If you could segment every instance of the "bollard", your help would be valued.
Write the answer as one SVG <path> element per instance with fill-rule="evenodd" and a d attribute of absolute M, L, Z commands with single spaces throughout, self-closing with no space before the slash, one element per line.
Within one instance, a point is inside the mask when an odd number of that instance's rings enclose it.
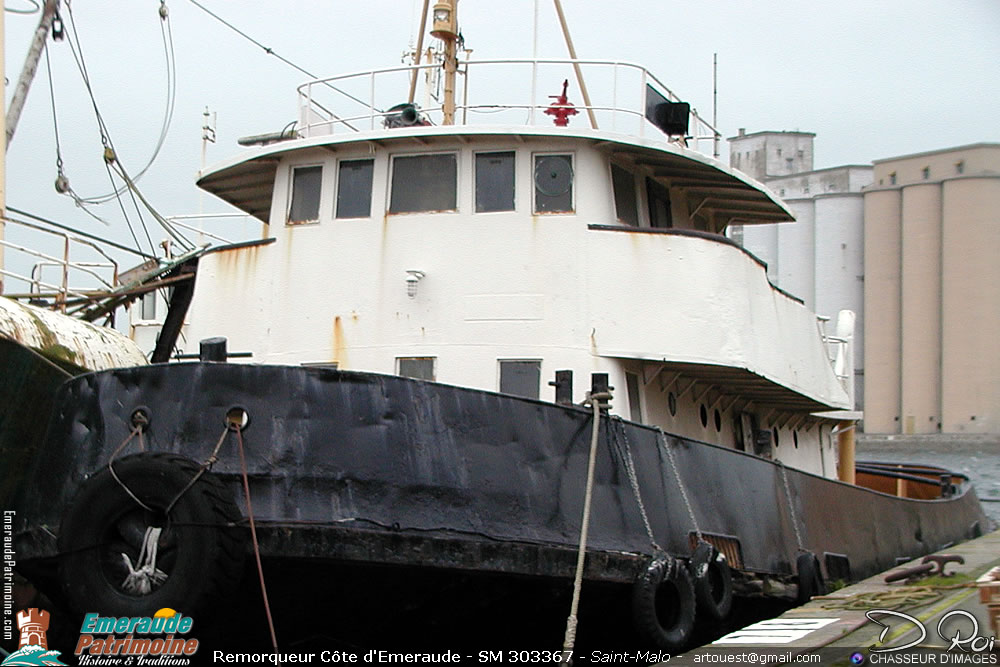
<path fill-rule="evenodd" d="M 224 337 L 211 337 L 200 341 L 200 347 L 199 360 L 203 362 L 211 361 L 218 362 L 223 362 L 227 361 L 227 339 Z"/>

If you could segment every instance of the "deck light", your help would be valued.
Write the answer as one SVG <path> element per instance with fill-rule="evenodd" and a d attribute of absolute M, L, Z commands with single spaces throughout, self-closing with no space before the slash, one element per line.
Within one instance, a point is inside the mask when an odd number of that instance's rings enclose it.
<path fill-rule="evenodd" d="M 411 298 L 415 298 L 419 281 L 425 276 L 425 272 L 418 270 L 407 270 L 406 286 L 407 290 L 407 295 Z"/>
<path fill-rule="evenodd" d="M 457 39 L 457 28 L 455 24 L 453 7 L 451 2 L 447 0 L 441 0 L 434 5 L 433 12 L 433 23 L 431 33 L 432 36 L 446 41 Z"/>

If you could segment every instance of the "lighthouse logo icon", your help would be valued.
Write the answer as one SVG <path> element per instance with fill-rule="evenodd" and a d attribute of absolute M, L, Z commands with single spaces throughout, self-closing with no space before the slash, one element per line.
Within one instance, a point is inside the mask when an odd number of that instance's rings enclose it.
<path fill-rule="evenodd" d="M 35 608 L 31 608 L 18 612 L 17 621 L 20 632 L 19 648 L 0 663 L 1 667 L 16 666 L 66 665 L 57 659 L 61 652 L 49 650 L 46 635 L 49 625 L 49 612 Z"/>

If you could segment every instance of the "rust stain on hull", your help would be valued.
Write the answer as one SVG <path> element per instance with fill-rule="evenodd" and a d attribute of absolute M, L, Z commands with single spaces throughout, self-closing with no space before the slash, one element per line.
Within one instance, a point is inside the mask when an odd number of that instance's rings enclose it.
<path fill-rule="evenodd" d="M 347 366 L 347 346 L 343 326 L 343 321 L 340 315 L 334 316 L 333 331 L 333 349 L 334 359 L 342 369 Z"/>

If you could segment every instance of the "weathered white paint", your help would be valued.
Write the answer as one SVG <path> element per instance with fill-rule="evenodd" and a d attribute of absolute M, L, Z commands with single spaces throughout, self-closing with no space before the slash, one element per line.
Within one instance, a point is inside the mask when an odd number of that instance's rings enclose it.
<path fill-rule="evenodd" d="M 575 121 L 563 129 L 520 120 L 534 100 L 491 99 L 490 126 L 471 118 L 466 125 L 377 129 L 382 117 L 355 116 L 352 130 L 316 111 L 313 97 L 324 90 L 316 81 L 299 89 L 305 114 L 300 138 L 255 148 L 203 173 L 199 185 L 266 222 L 274 244 L 217 250 L 201 259 L 186 337 L 188 353 L 206 336 L 227 335 L 231 351 L 250 352 L 257 363 L 332 364 L 347 369 L 395 374 L 399 357 L 433 357 L 436 381 L 497 391 L 501 360 L 536 360 L 541 365 L 540 399 L 554 396 L 547 383 L 559 369 L 575 371 L 574 401 L 584 400 L 592 372 L 607 372 L 614 392 L 613 412 L 629 417 L 637 407 L 645 422 L 688 437 L 732 447 L 754 442 L 750 424 L 778 440 L 761 454 L 813 472 L 834 476 L 836 464 L 827 421 L 809 413 L 848 406 L 848 396 L 834 374 L 814 316 L 801 302 L 769 284 L 763 264 L 722 236 L 728 226 L 792 220 L 790 209 L 752 178 L 667 138 L 644 118 L 646 85 L 661 86 L 646 75 L 608 91 L 599 131 Z M 458 170 L 456 211 L 387 215 L 393 156 L 447 152 L 456 155 Z M 515 211 L 475 213 L 475 154 L 479 151 L 515 152 Z M 572 213 L 534 214 L 534 156 L 553 153 L 571 154 L 574 176 Z M 373 159 L 372 215 L 350 220 L 334 219 L 339 160 Z M 304 166 L 322 166 L 322 191 L 317 222 L 287 226 L 293 169 Z M 611 165 L 631 172 L 638 228 L 618 221 Z M 673 230 L 651 229 L 646 180 L 669 190 Z M 795 137 L 795 162 L 811 162 L 811 148 Z M 407 279 L 420 272 L 415 294 L 407 294 Z M 635 374 L 639 390 L 630 395 L 626 373 Z M 610 63 L 614 73 L 646 70 Z"/>
<path fill-rule="evenodd" d="M 852 165 L 812 170 L 812 134 L 764 132 L 731 139 L 731 161 L 734 166 L 739 163 L 756 170 L 752 172 L 789 205 L 796 217 L 795 223 L 747 227 L 741 231 L 744 246 L 768 264 L 768 275 L 776 285 L 802 299 L 809 308 L 826 317 L 833 317 L 841 310 L 853 310 L 859 317 L 856 339 L 855 371 L 858 377 L 856 392 L 861 395 L 864 369 L 863 338 L 864 286 L 864 207 L 862 190 L 873 182 L 872 166 Z M 804 153 L 810 159 L 794 165 L 803 170 L 795 173 L 763 171 L 763 163 L 739 161 L 746 149 L 757 145 L 773 159 L 781 149 L 783 155 L 797 154 L 796 143 L 811 145 Z M 767 170 L 783 166 L 772 161 L 767 164 Z"/>
<path fill-rule="evenodd" d="M 614 412 L 629 415 L 625 371 L 648 378 L 656 363 L 694 363 L 742 370 L 788 393 L 831 408 L 848 408 L 846 394 L 833 373 L 811 312 L 769 284 L 762 264 L 717 234 L 680 235 L 618 225 L 611 186 L 608 151 L 583 138 L 555 137 L 524 142 L 512 137 L 464 135 L 459 142 L 446 135 L 430 146 L 371 147 L 370 143 L 338 144 L 336 152 L 311 148 L 283 154 L 277 167 L 270 226 L 272 245 L 216 251 L 201 259 L 186 339 L 188 352 L 195 352 L 199 339 L 226 334 L 231 351 L 252 351 L 255 363 L 337 363 L 341 368 L 394 374 L 398 357 L 435 357 L 437 381 L 489 390 L 499 388 L 498 359 L 540 360 L 542 399 L 553 397 L 546 384 L 560 368 L 575 370 L 574 400 L 583 401 L 591 372 L 607 372 L 616 391 Z M 458 153 L 458 212 L 385 215 L 392 155 L 432 151 Z M 655 380 L 643 388 L 645 421 L 687 436 L 734 446 L 739 412 L 752 397 L 740 397 L 729 388 L 702 383 L 681 398 L 677 416 L 670 415 Z M 791 465 L 822 473 L 836 468 L 829 451 L 818 449 L 822 430 L 805 414 L 760 409 L 761 427 L 777 431 L 780 444 L 773 454 Z M 481 150 L 515 150 L 516 211 L 474 214 L 474 153 Z M 574 214 L 532 214 L 533 155 L 542 152 L 565 152 L 574 156 Z M 374 157 L 373 216 L 363 219 L 333 219 L 337 160 Z M 305 164 L 323 165 L 323 189 L 318 224 L 285 225 L 291 168 Z M 697 206 L 679 188 L 671 191 L 676 227 L 691 230 L 697 223 L 683 214 Z M 407 296 L 406 279 L 408 270 L 424 272 L 415 297 Z M 706 427 L 699 418 L 703 404 L 708 416 Z M 615 230 L 597 229 L 592 225 L 617 225 Z"/>
<path fill-rule="evenodd" d="M 32 349 L 53 360 L 67 362 L 84 369 L 93 371 L 146 364 L 146 358 L 134 342 L 111 328 L 97 326 L 81 320 L 5 298 L 0 297 L 0 336 L 12 340 Z"/>

